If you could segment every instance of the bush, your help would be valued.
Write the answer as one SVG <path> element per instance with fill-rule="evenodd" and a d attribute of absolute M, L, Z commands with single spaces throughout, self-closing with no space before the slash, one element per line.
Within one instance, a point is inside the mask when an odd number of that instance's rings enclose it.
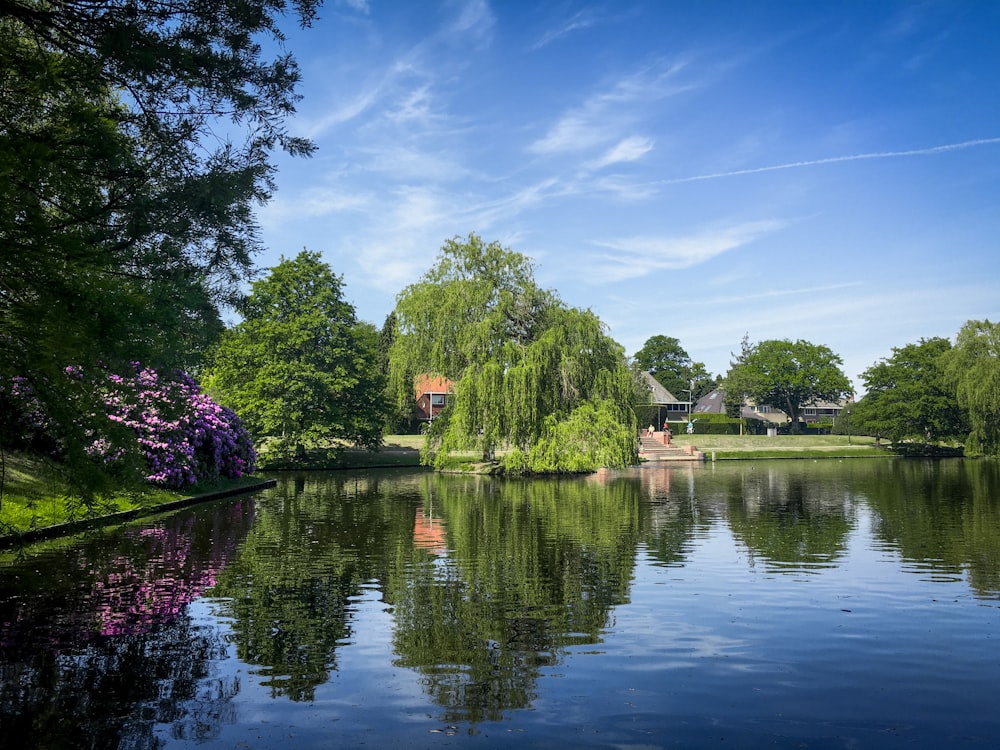
<path fill-rule="evenodd" d="M 731 418 L 724 414 L 713 414 L 701 414 L 694 416 L 694 434 L 731 435 L 740 435 L 740 420 Z M 677 429 L 673 429 L 675 437 L 680 437 L 686 434 L 686 422 L 678 423 Z"/>
<path fill-rule="evenodd" d="M 210 482 L 223 478 L 235 479 L 256 470 L 256 456 L 251 439 L 238 416 L 203 393 L 191 377 L 179 370 L 167 376 L 133 362 L 134 371 L 125 376 L 103 371 L 85 374 L 80 368 L 66 367 L 66 376 L 84 389 L 96 389 L 104 406 L 105 414 L 80 414 L 80 422 L 86 425 L 85 453 L 106 472 L 126 481 L 137 467 L 145 481 L 171 489 L 180 489 L 199 482 Z M 48 435 L 56 459 L 65 455 L 67 446 L 59 442 L 57 426 L 42 412 L 38 401 L 26 386 L 16 382 L 7 397 L 7 407 L 14 403 L 20 412 L 19 423 L 31 427 L 31 442 L 36 445 L 43 443 L 41 436 Z"/>
<path fill-rule="evenodd" d="M 108 375 L 109 387 L 105 400 L 108 419 L 130 428 L 135 435 L 149 473 L 145 476 L 146 482 L 177 489 L 199 482 L 209 482 L 224 478 L 236 479 L 255 470 L 256 458 L 252 442 L 239 417 L 231 410 L 218 404 L 202 392 L 196 382 L 185 373 L 178 371 L 168 377 L 134 362 L 135 376 L 126 378 L 112 374 Z M 115 456 L 105 452 L 108 447 L 98 438 L 90 449 L 113 463 Z"/>

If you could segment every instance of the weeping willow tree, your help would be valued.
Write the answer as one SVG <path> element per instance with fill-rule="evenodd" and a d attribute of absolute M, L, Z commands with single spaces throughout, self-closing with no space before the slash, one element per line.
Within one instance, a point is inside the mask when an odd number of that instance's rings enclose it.
<path fill-rule="evenodd" d="M 1000 324 L 984 320 L 969 320 L 957 334 L 955 346 L 943 355 L 946 375 L 956 390 L 958 405 L 967 412 L 972 429 L 965 443 L 966 455 L 985 455 L 1000 456 Z"/>
<path fill-rule="evenodd" d="M 635 462 L 635 420 L 631 405 L 633 386 L 623 349 L 606 334 L 603 324 L 591 311 L 566 307 L 554 292 L 538 288 L 529 258 L 474 235 L 446 241 L 434 267 L 396 298 L 397 333 L 389 355 L 390 380 L 401 408 L 412 403 L 414 377 L 429 373 L 442 375 L 455 383 L 451 404 L 430 431 L 424 460 L 441 462 L 452 451 L 478 450 L 490 461 L 498 448 L 506 449 L 505 464 L 510 471 L 556 472 L 593 470 L 602 466 L 621 467 Z"/>

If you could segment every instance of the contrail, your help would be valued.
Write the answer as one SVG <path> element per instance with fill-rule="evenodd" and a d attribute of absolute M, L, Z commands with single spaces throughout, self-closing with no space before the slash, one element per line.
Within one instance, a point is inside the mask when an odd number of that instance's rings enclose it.
<path fill-rule="evenodd" d="M 842 162 L 933 154 L 969 148 L 984 145 L 1000 143 L 1000 137 L 977 139 L 962 142 L 912 150 L 868 153 L 834 157 L 731 171 L 664 180 L 659 184 L 676 184 L 753 174 Z"/>

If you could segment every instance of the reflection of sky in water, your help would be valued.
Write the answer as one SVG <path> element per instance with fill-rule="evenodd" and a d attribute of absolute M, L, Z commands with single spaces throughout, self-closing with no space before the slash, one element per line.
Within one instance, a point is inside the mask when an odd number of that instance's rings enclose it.
<path fill-rule="evenodd" d="M 955 562 L 914 558 L 913 549 L 950 549 L 919 537 L 899 508 L 833 492 L 794 507 L 764 496 L 750 509 L 703 481 L 714 474 L 731 478 L 735 470 L 684 470 L 638 477 L 644 490 L 638 540 L 626 591 L 577 588 L 616 547 L 605 537 L 561 533 L 559 557 L 541 554 L 547 536 L 529 524 L 527 539 L 480 559 L 460 534 L 465 506 L 435 502 L 433 519 L 412 503 L 400 511 L 406 522 L 386 526 L 383 551 L 328 544 L 345 571 L 356 571 L 355 558 L 372 562 L 341 602 L 345 623 L 329 673 L 307 701 L 274 695 L 275 668 L 238 659 L 232 600 L 197 597 L 181 607 L 193 633 L 221 646 L 208 654 L 198 689 L 175 706 L 177 719 L 153 726 L 164 750 L 175 748 L 281 747 L 291 750 L 337 746 L 443 747 L 453 742 L 482 747 L 752 747 L 786 746 L 879 748 L 988 746 L 1000 733 L 994 703 L 1000 684 L 993 639 L 1000 628 L 1000 610 Z M 456 607 L 481 619 L 473 648 L 506 647 L 505 658 L 492 673 L 470 648 L 453 656 L 439 649 L 449 640 L 438 631 L 433 664 L 396 651 L 402 643 L 421 645 L 428 632 L 400 632 L 406 605 Z M 448 665 L 472 680 L 508 679 L 520 669 L 529 698 L 527 705 L 501 702 L 502 720 L 463 723 L 429 686 L 435 668 Z M 488 639 L 522 632 L 509 623 L 538 626 L 582 621 L 552 616 L 603 594 L 607 616 L 598 633 L 530 630 L 538 639 L 495 644 Z M 494 554 L 513 550 L 544 585 L 522 589 L 543 597 L 530 603 L 490 588 L 489 569 L 509 563 Z M 810 554 L 771 561 L 767 545 L 817 520 L 838 525 Z M 253 559 L 261 573 L 276 574 L 294 558 L 262 544 Z M 323 558 L 304 558 L 293 579 L 313 593 Z M 397 508 L 365 496 L 372 519 L 390 519 Z M 751 488 L 779 492 L 788 479 L 774 472 Z M 614 490 L 618 476 L 582 482 Z M 306 537 L 291 542 L 302 549 L 321 546 Z M 519 507 L 540 514 L 545 505 L 538 500 Z M 154 627 L 147 646 L 153 653 L 160 637 Z M 441 546 L 446 528 L 456 548 Z M 462 588 L 478 574 L 480 589 Z M 452 597 L 433 597 L 448 586 Z M 410 618 L 418 626 L 434 619 Z M 631 559 L 633 542 L 622 547 Z"/>

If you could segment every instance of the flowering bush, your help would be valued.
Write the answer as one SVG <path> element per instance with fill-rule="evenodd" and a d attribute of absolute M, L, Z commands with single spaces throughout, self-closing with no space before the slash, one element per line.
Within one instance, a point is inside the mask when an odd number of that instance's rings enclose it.
<path fill-rule="evenodd" d="M 200 481 L 212 481 L 221 477 L 237 478 L 255 469 L 256 457 L 251 440 L 239 417 L 231 410 L 218 404 L 202 392 L 196 382 L 185 373 L 179 371 L 168 377 L 134 362 L 135 375 L 128 378 L 113 374 L 108 375 L 108 389 L 104 400 L 110 420 L 130 428 L 136 435 L 139 447 L 148 468 L 147 481 L 171 488 L 182 488 Z M 113 462 L 117 457 L 105 440 L 98 438 L 91 444 L 90 451 Z"/>
<path fill-rule="evenodd" d="M 96 388 L 110 424 L 99 425 L 102 420 L 85 419 L 86 453 L 109 468 L 128 465 L 132 446 L 124 445 L 121 436 L 126 434 L 129 444 L 134 434 L 137 451 L 142 461 L 146 481 L 176 490 L 200 482 L 243 476 L 256 468 L 256 456 L 252 442 L 241 420 L 233 411 L 220 405 L 204 394 L 188 374 L 178 371 L 167 377 L 134 361 L 132 373 L 126 376 L 105 372 L 94 373 L 95 377 L 85 378 L 80 368 L 66 367 L 65 375 L 86 388 Z M 16 426 L 24 447 L 41 444 L 37 435 L 47 435 L 55 446 L 54 454 L 59 456 L 59 441 L 53 437 L 58 431 L 43 412 L 30 387 L 21 379 L 16 379 L 2 395 L 18 418 Z"/>

